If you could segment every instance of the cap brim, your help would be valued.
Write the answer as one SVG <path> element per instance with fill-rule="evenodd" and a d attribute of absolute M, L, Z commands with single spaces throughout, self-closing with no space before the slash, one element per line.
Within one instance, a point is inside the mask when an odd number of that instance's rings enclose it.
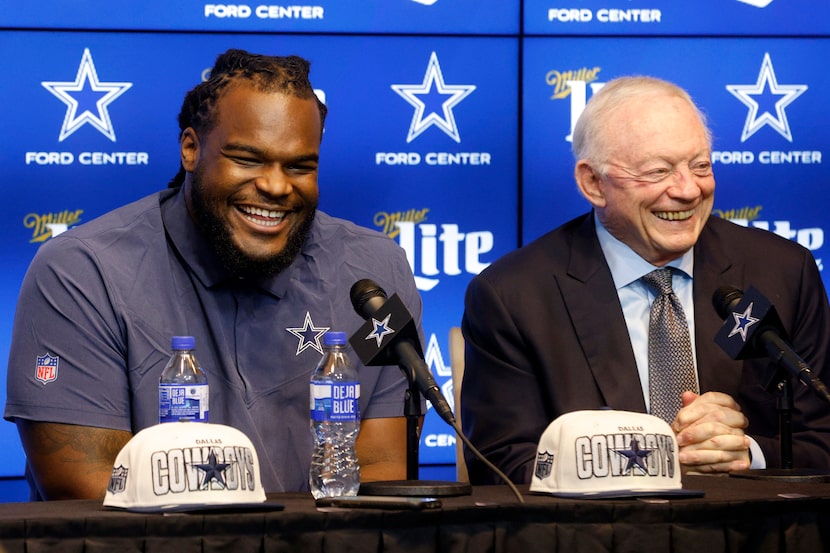
<path fill-rule="evenodd" d="M 231 513 L 261 511 L 279 511 L 284 509 L 284 505 L 278 502 L 265 500 L 265 502 L 255 503 L 225 504 L 193 505 L 169 505 L 146 507 L 132 506 L 134 507 L 127 507 L 107 506 L 106 508 L 139 513 L 176 513 L 199 512 L 209 511 L 210 512 L 224 512 Z"/>
<path fill-rule="evenodd" d="M 634 490 L 617 490 L 601 492 L 569 492 L 547 491 L 535 491 L 531 493 L 546 495 L 551 495 L 557 497 L 587 499 L 597 499 L 651 497 L 679 497 L 683 498 L 704 496 L 704 490 L 676 489 L 654 490 L 655 489 L 643 490 L 632 489 Z"/>

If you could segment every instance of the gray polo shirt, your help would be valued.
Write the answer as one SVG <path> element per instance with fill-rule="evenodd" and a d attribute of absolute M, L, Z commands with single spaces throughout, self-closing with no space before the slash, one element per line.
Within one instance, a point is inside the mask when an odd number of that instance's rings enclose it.
<path fill-rule="evenodd" d="M 207 374 L 210 387 L 210 421 L 237 427 L 251 439 L 258 452 L 265 491 L 307 491 L 311 446 L 308 389 L 311 372 L 321 358 L 322 334 L 329 329 L 353 333 L 363 322 L 350 305 L 349 291 L 354 281 L 373 278 L 390 295 L 398 293 L 421 326 L 421 301 L 403 249 L 385 235 L 318 212 L 307 243 L 293 264 L 279 275 L 258 282 L 230 278 L 188 216 L 182 192 L 168 189 L 123 207 L 51 239 L 40 248 L 24 279 L 17 307 L 10 353 L 5 417 L 137 431 L 158 422 L 158 378 L 169 356 L 172 335 L 195 335 L 197 358 Z M 398 367 L 363 367 L 352 353 L 361 381 L 361 418 L 402 416 L 406 381 Z"/>

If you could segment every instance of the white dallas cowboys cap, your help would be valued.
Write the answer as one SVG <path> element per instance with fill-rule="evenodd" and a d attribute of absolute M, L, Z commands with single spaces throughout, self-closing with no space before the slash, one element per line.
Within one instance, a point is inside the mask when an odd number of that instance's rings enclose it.
<path fill-rule="evenodd" d="M 666 422 L 655 416 L 633 412 L 609 410 L 586 411 L 570 412 L 555 419 L 543 433 L 538 446 L 530 491 L 567 497 L 596 498 L 644 496 L 704 495 L 700 490 L 683 490 L 678 459 L 678 447 L 674 433 Z"/>
<path fill-rule="evenodd" d="M 224 508 L 233 509 L 280 509 L 280 505 L 267 502 L 261 481 L 257 454 L 249 438 L 239 430 L 225 425 L 194 422 L 175 422 L 160 424 L 146 428 L 134 435 L 117 455 L 103 505 L 140 512 L 183 511 Z"/>

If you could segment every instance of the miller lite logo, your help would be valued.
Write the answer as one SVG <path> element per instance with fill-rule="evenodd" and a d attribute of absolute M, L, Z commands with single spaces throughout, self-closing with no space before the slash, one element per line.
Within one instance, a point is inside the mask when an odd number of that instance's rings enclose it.
<path fill-rule="evenodd" d="M 60 358 L 47 353 L 46 355 L 37 357 L 36 362 L 36 370 L 35 375 L 36 379 L 44 384 L 44 385 L 57 379 Z"/>

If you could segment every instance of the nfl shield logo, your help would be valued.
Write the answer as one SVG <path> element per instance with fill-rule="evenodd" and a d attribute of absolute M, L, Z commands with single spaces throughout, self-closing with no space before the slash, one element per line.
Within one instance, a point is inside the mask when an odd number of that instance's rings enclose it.
<path fill-rule="evenodd" d="M 48 383 L 56 380 L 58 375 L 59 357 L 48 354 L 37 357 L 36 364 L 36 371 L 35 375 L 37 380 L 42 382 L 44 385 Z"/>
<path fill-rule="evenodd" d="M 120 465 L 117 467 L 113 468 L 110 480 L 108 486 L 108 492 L 115 494 L 122 492 L 126 489 L 126 481 L 128 473 L 128 469 Z"/>
<path fill-rule="evenodd" d="M 539 452 L 537 455 L 535 470 L 535 476 L 541 480 L 542 480 L 550 476 L 554 459 L 554 455 L 547 452 Z"/>

